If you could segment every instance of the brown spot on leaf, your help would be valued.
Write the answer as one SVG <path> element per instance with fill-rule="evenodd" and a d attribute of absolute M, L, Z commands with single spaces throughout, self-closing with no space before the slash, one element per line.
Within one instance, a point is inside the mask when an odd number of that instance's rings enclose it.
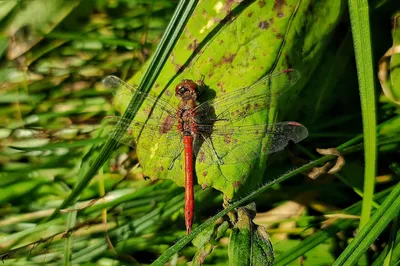
<path fill-rule="evenodd" d="M 288 68 L 292 68 L 292 62 L 291 64 L 290 59 L 288 55 L 285 55 L 286 66 L 287 64 Z"/>
<path fill-rule="evenodd" d="M 217 86 L 221 88 L 221 90 L 224 86 L 224 83 L 220 81 L 217 83 Z"/>
<path fill-rule="evenodd" d="M 224 55 L 221 59 L 222 62 L 225 63 L 229 63 L 229 64 L 233 62 L 233 61 L 236 56 L 236 54 L 227 54 L 229 55 Z"/>
<path fill-rule="evenodd" d="M 232 135 L 228 134 L 224 135 L 224 141 L 226 144 L 230 144 L 232 141 Z"/>
<path fill-rule="evenodd" d="M 240 187 L 241 186 L 241 182 L 240 181 L 236 181 L 232 183 L 233 187 L 236 188 Z"/>
<path fill-rule="evenodd" d="M 284 15 L 282 10 L 285 5 L 287 5 L 286 0 L 275 0 L 273 8 L 274 11 L 277 11 L 278 17 L 283 17 Z"/>
<path fill-rule="evenodd" d="M 251 18 L 253 14 L 253 12 L 251 12 L 246 15 L 250 18 Z"/>
<path fill-rule="evenodd" d="M 205 155 L 203 151 L 200 151 L 198 154 L 197 158 L 199 162 L 204 162 L 205 160 Z"/>
<path fill-rule="evenodd" d="M 279 39 L 283 39 L 284 36 L 280 33 L 278 33 L 277 35 L 276 33 L 276 38 Z"/>
<path fill-rule="evenodd" d="M 204 177 L 208 175 L 208 172 L 206 171 L 205 170 L 202 174 Z"/>
<path fill-rule="evenodd" d="M 226 12 L 228 16 L 232 10 L 232 6 L 235 2 L 237 0 L 227 0 L 224 6 L 223 7 L 223 8 Z"/>
<path fill-rule="evenodd" d="M 164 168 L 161 164 L 160 166 L 155 168 L 156 172 L 160 172 L 164 171 Z"/>
<path fill-rule="evenodd" d="M 176 64 L 175 63 L 175 68 L 176 72 L 180 72 L 182 68 L 182 65 Z"/>
<path fill-rule="evenodd" d="M 259 1 L 258 4 L 260 8 L 264 7 L 266 3 L 265 0 L 261 0 L 263 1 Z"/>
<path fill-rule="evenodd" d="M 223 40 L 219 40 L 216 42 L 220 45 L 221 45 L 225 42 Z"/>
<path fill-rule="evenodd" d="M 267 29 L 269 27 L 269 23 L 265 20 L 260 22 L 259 21 L 258 27 L 263 30 Z"/>
<path fill-rule="evenodd" d="M 188 46 L 188 50 L 192 50 L 195 51 L 198 47 L 199 44 L 197 43 L 197 39 L 194 39 L 193 42 L 191 42 Z"/>

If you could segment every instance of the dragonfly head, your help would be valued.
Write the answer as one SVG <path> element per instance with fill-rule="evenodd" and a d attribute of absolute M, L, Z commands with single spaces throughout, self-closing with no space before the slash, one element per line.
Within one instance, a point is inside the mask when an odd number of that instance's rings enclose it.
<path fill-rule="evenodd" d="M 198 96 L 198 85 L 194 82 L 191 80 L 186 79 L 184 80 L 176 86 L 175 91 L 176 95 L 179 99 L 188 100 L 193 99 L 191 100 L 196 100 Z"/>

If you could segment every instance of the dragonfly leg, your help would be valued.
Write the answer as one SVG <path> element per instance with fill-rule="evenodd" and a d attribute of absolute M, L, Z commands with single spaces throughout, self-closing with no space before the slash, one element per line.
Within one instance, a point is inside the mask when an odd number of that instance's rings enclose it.
<path fill-rule="evenodd" d="M 202 134 L 199 134 L 203 137 L 204 141 L 209 148 L 210 149 L 220 165 L 224 164 L 223 160 L 219 157 L 213 146 L 211 141 Z"/>

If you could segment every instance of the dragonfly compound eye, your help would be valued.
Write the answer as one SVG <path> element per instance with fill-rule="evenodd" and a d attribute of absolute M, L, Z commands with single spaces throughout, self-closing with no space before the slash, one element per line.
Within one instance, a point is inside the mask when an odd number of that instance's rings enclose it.
<path fill-rule="evenodd" d="M 189 94 L 194 95 L 197 99 L 198 91 L 198 87 L 196 83 L 191 80 L 186 79 L 177 85 L 175 91 L 177 96 L 178 95 L 183 96 L 185 93 L 189 92 Z"/>

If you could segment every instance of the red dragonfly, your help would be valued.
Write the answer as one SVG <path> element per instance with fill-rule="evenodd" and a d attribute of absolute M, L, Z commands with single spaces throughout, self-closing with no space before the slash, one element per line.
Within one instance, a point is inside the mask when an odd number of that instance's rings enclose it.
<path fill-rule="evenodd" d="M 261 112 L 268 111 L 275 99 L 297 82 L 300 77 L 299 71 L 293 69 L 289 69 L 278 73 L 266 75 L 250 86 L 238 89 L 202 103 L 198 105 L 199 90 L 205 87 L 203 83 L 198 84 L 186 78 L 175 87 L 175 95 L 180 101 L 176 108 L 165 96 L 161 97 L 153 94 L 142 94 L 137 96 L 145 98 L 141 110 L 129 125 L 127 130 L 120 142 L 137 148 L 141 152 L 147 153 L 150 158 L 169 158 L 169 171 L 173 168 L 176 162 L 183 159 L 185 171 L 185 221 L 187 233 L 191 232 L 194 213 L 194 201 L 193 182 L 195 169 L 193 164 L 216 164 L 220 165 L 235 164 L 252 161 L 266 153 L 272 153 L 283 149 L 291 139 L 295 144 L 305 138 L 308 134 L 307 128 L 296 122 L 283 122 L 271 124 L 254 124 L 254 118 Z M 115 98 L 130 99 L 135 94 L 139 93 L 134 86 L 128 84 L 114 76 L 108 76 L 103 80 L 103 84 L 114 91 Z M 108 127 L 114 127 L 118 123 L 128 123 L 115 116 L 107 116 L 104 121 Z M 262 143 L 266 136 L 270 140 L 266 150 Z M 274 84 L 276 93 L 267 92 Z M 110 136 L 114 137 L 114 132 L 110 132 Z"/>

